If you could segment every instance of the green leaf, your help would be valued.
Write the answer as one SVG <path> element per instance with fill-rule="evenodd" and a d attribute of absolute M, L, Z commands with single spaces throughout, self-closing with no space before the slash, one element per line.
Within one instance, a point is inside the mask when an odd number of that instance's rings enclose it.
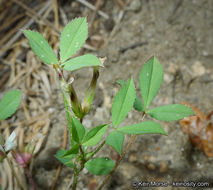
<path fill-rule="evenodd" d="M 86 20 L 86 17 L 81 17 L 73 20 L 65 26 L 61 34 L 60 45 L 60 57 L 61 63 L 63 63 L 77 52 L 81 47 L 84 43 L 87 37 L 88 33 L 88 28 Z"/>
<path fill-rule="evenodd" d="M 30 45 L 35 54 L 39 57 L 40 60 L 47 64 L 57 64 L 58 61 L 56 56 L 52 49 L 48 43 L 43 36 L 39 33 L 34 31 L 28 30 L 24 30 L 24 33 L 25 35 L 28 39 Z"/>
<path fill-rule="evenodd" d="M 85 134 L 85 129 L 83 125 L 81 124 L 79 120 L 74 117 L 72 117 L 72 136 L 75 142 L 76 141 L 77 143 L 81 143 L 82 140 Z"/>
<path fill-rule="evenodd" d="M 19 90 L 12 90 L 10 91 L 5 94 L 0 102 L 0 120 L 3 120 L 9 117 L 13 114 L 15 113 L 15 112 L 18 108 L 20 104 L 21 100 L 21 91 Z"/>
<path fill-rule="evenodd" d="M 110 133 L 109 134 L 106 139 L 106 144 L 110 145 L 111 146 L 121 155 L 122 148 L 124 139 L 124 134 L 120 132 L 116 131 L 114 131 Z"/>
<path fill-rule="evenodd" d="M 116 81 L 119 85 L 124 86 L 126 83 L 126 81 L 121 79 L 120 79 Z"/>
<path fill-rule="evenodd" d="M 140 98 L 136 92 L 136 96 L 135 101 L 133 106 L 135 110 L 140 111 L 144 111 L 143 108 L 142 102 L 141 102 Z"/>
<path fill-rule="evenodd" d="M 131 79 L 123 86 L 122 87 L 116 95 L 113 101 L 112 108 L 111 113 L 112 111 L 112 122 L 114 127 L 118 127 L 118 126 L 123 120 L 127 115 L 130 110 L 132 109 L 134 101 L 135 101 L 135 89 L 134 84 L 132 79 Z"/>
<path fill-rule="evenodd" d="M 125 127 L 118 128 L 118 131 L 122 132 L 126 134 L 158 134 L 167 135 L 167 134 L 163 129 L 160 124 L 157 123 L 152 121 L 147 121 L 140 123 L 127 126 L 123 126 Z"/>
<path fill-rule="evenodd" d="M 145 111 L 143 109 L 143 105 L 140 99 L 140 98 L 136 92 L 136 96 L 133 107 L 134 107 L 135 110 L 140 111 Z M 124 80 L 117 80 L 116 82 L 122 86 L 126 84 L 126 81 Z"/>
<path fill-rule="evenodd" d="M 93 146 L 99 143 L 103 136 L 105 134 L 108 127 L 108 124 L 103 124 L 105 125 L 97 126 L 95 127 L 90 130 L 85 136 L 83 140 L 83 144 L 81 145 L 86 146 Z"/>
<path fill-rule="evenodd" d="M 163 79 L 163 70 L 162 66 L 154 56 L 152 58 L 148 60 L 148 61 L 143 67 L 140 73 L 140 78 L 139 76 L 140 82 L 140 88 L 144 104 L 144 109 L 146 110 L 149 106 L 156 95 L 159 89 Z"/>
<path fill-rule="evenodd" d="M 167 121 L 173 121 L 182 119 L 189 116 L 194 115 L 194 114 L 193 110 L 189 107 L 181 104 L 170 104 L 168 105 L 162 106 L 155 108 L 152 109 L 147 112 L 150 116 L 158 120 Z"/>
<path fill-rule="evenodd" d="M 79 146 L 80 145 L 77 144 L 73 145 L 71 149 L 66 151 L 66 153 L 61 157 L 63 157 L 74 154 L 78 154 L 79 150 Z"/>
<path fill-rule="evenodd" d="M 73 165 L 72 159 L 76 157 L 76 154 L 71 154 L 67 156 L 63 156 L 65 155 L 67 151 L 66 150 L 62 150 L 62 149 L 58 151 L 56 155 L 56 158 L 62 163 L 67 166 L 71 168 L 74 168 L 74 163 Z"/>
<path fill-rule="evenodd" d="M 109 173 L 113 168 L 115 165 L 114 161 L 108 158 L 106 158 L 100 157 L 102 158 L 97 158 L 87 161 L 85 164 L 86 169 L 91 173 L 97 175 L 105 175 Z"/>
<path fill-rule="evenodd" d="M 97 57 L 91 54 L 88 54 L 81 56 L 74 58 L 73 58 L 62 64 L 63 68 L 68 71 L 72 71 L 85 67 L 102 66 L 103 66 L 100 61 Z"/>

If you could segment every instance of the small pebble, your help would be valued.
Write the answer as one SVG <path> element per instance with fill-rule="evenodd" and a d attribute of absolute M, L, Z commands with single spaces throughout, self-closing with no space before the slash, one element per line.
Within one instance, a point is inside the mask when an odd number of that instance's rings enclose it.
<path fill-rule="evenodd" d="M 129 8 L 129 10 L 136 12 L 139 12 L 141 9 L 142 5 L 140 0 L 133 0 L 130 5 Z"/>
<path fill-rule="evenodd" d="M 194 77 L 203 76 L 201 75 L 205 74 L 206 70 L 205 68 L 200 61 L 197 61 L 193 64 L 192 69 Z"/>
<path fill-rule="evenodd" d="M 131 154 L 129 157 L 129 162 L 133 162 L 137 161 L 137 158 L 135 154 Z"/>
<path fill-rule="evenodd" d="M 167 163 L 162 161 L 161 163 L 160 161 L 159 171 L 162 173 L 164 173 L 168 171 L 168 167 Z"/>
<path fill-rule="evenodd" d="M 151 170 L 155 170 L 156 168 L 156 167 L 153 163 L 149 163 L 147 166 L 148 169 Z"/>

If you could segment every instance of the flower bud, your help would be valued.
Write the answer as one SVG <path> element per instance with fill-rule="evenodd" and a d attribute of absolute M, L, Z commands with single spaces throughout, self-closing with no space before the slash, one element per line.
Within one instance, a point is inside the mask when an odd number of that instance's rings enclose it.
<path fill-rule="evenodd" d="M 77 96 L 77 95 L 71 83 L 69 86 L 70 98 L 71 102 L 72 110 L 77 117 L 81 119 L 83 116 L 81 104 L 78 99 Z"/>
<path fill-rule="evenodd" d="M 13 152 L 13 156 L 17 163 L 21 166 L 25 168 L 26 168 L 28 164 L 30 161 L 32 155 L 30 154 L 32 153 L 26 153 L 28 152 L 21 153 Z"/>
<path fill-rule="evenodd" d="M 98 67 L 94 67 L 93 72 L 93 77 L 91 81 L 90 85 L 86 92 L 83 102 L 83 104 L 82 105 L 84 114 L 88 113 L 90 110 L 92 106 L 93 101 L 95 97 L 96 92 L 96 88 L 97 80 L 99 76 L 99 72 Z"/>

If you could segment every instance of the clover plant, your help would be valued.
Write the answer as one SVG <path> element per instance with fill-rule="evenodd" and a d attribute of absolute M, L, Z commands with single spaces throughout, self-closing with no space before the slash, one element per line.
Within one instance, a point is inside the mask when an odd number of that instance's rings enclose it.
<path fill-rule="evenodd" d="M 119 164 L 134 139 L 135 135 L 144 134 L 155 134 L 168 135 L 157 121 L 144 121 L 126 126 L 119 127 L 133 107 L 141 113 L 142 121 L 147 114 L 157 120 L 168 121 L 175 121 L 194 114 L 190 107 L 180 104 L 172 104 L 151 109 L 149 108 L 151 103 L 156 95 L 159 89 L 163 79 L 163 67 L 153 55 L 142 68 L 139 79 L 140 83 L 140 89 L 142 100 L 136 92 L 135 87 L 132 77 L 128 81 L 120 80 L 117 82 L 122 86 L 113 100 L 111 112 L 111 121 L 95 127 L 89 130 L 82 123 L 85 116 L 90 110 L 95 96 L 97 80 L 99 76 L 99 68 L 103 66 L 103 60 L 91 54 L 87 54 L 75 57 L 75 55 L 85 42 L 87 38 L 88 32 L 87 22 L 85 17 L 81 17 L 73 20 L 66 25 L 63 30 L 60 37 L 60 43 L 59 58 L 57 56 L 43 36 L 37 32 L 29 30 L 24 30 L 24 33 L 28 40 L 31 47 L 40 60 L 48 65 L 52 65 L 58 74 L 61 86 L 68 125 L 70 144 L 69 150 L 59 150 L 55 157 L 65 165 L 73 169 L 73 173 L 72 190 L 76 189 L 79 175 L 81 171 L 85 168 L 91 173 L 95 175 L 108 175 L 98 189 L 102 188 Z M 89 87 L 85 93 L 85 96 L 82 102 L 80 102 L 71 81 L 64 77 L 63 71 L 73 71 L 85 67 L 93 67 L 93 76 Z M 107 157 L 95 157 L 95 155 L 105 144 L 112 147 L 120 155 L 120 159 L 116 163 L 111 159 Z M 125 135 L 133 135 L 130 142 L 125 149 L 123 147 Z M 108 133 L 110 128 L 114 129 Z M 107 134 L 106 138 L 103 137 Z"/>

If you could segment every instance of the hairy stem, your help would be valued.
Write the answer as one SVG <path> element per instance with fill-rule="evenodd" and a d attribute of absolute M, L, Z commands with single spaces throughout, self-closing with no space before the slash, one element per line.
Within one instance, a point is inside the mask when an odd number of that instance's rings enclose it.
<path fill-rule="evenodd" d="M 73 184 L 72 185 L 72 190 L 76 190 L 77 185 L 78 181 L 78 179 L 79 171 L 75 171 L 77 172 L 74 172 Z"/>
<path fill-rule="evenodd" d="M 127 145 L 120 158 L 116 163 L 116 164 L 112 170 L 105 178 L 101 184 L 98 188 L 98 190 L 101 190 L 104 186 L 109 180 L 112 176 L 115 171 L 119 165 L 121 161 L 122 161 L 126 154 L 129 149 L 134 141 L 136 137 L 136 135 L 132 135 L 130 139 L 128 144 Z M 145 112 L 142 113 L 142 118 L 141 120 L 143 121 L 145 116 Z"/>
<path fill-rule="evenodd" d="M 76 190 L 77 185 L 78 181 L 78 177 L 80 172 L 84 169 L 84 166 L 86 162 L 85 156 L 84 155 L 85 155 L 83 151 L 81 146 L 80 145 L 80 150 L 82 155 L 84 156 L 83 157 L 80 164 L 80 168 L 79 169 L 77 168 L 74 169 L 74 175 L 72 187 L 72 190 Z"/>

